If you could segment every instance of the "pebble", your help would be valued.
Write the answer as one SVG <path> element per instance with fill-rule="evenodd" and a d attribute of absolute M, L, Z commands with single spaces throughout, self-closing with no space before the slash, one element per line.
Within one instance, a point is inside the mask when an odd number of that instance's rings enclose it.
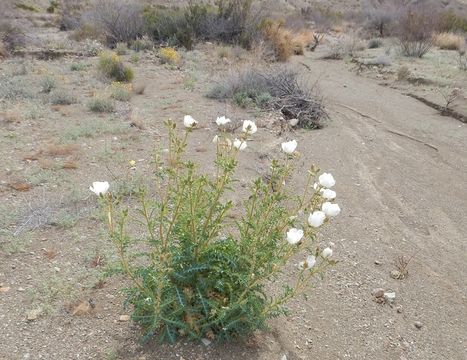
<path fill-rule="evenodd" d="M 374 297 L 379 298 L 383 297 L 385 294 L 385 290 L 381 288 L 376 288 L 374 289 L 373 289 L 371 293 Z"/>
<path fill-rule="evenodd" d="M 382 265 L 382 262 L 378 260 L 375 260 L 374 263 L 376 265 Z"/>
<path fill-rule="evenodd" d="M 394 279 L 402 279 L 403 277 L 402 273 L 400 271 L 396 270 L 392 270 L 390 273 L 390 276 Z"/>
<path fill-rule="evenodd" d="M 416 321 L 414 324 L 414 326 L 418 329 L 420 329 L 424 326 L 423 325 L 420 321 Z"/>
<path fill-rule="evenodd" d="M 396 293 L 394 292 L 384 292 L 384 298 L 387 302 L 391 303 L 395 300 L 396 296 Z"/>
<path fill-rule="evenodd" d="M 205 338 L 201 339 L 201 341 L 205 346 L 209 346 L 211 343 L 212 342 L 208 339 Z"/>
<path fill-rule="evenodd" d="M 27 320 L 29 321 L 33 321 L 37 319 L 40 314 L 41 310 L 39 309 L 32 309 L 34 310 L 30 310 L 27 314 Z"/>
<path fill-rule="evenodd" d="M 128 315 L 120 315 L 119 317 L 119 321 L 121 322 L 125 322 L 130 320 L 130 316 Z"/>

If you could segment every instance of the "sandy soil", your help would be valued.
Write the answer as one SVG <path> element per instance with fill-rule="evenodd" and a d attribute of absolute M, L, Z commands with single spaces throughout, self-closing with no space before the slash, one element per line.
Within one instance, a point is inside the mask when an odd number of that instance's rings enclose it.
<path fill-rule="evenodd" d="M 230 66 L 220 61 L 208 61 L 205 54 L 194 52 L 183 71 L 160 66 L 152 55 L 144 56 L 135 67 L 138 82 L 144 80 L 148 85 L 144 95 L 132 97 L 131 106 L 120 104 L 116 114 L 97 116 L 86 110 L 85 103 L 99 85 L 91 66 L 86 72 L 71 73 L 68 65 L 76 59 L 28 62 L 30 85 L 32 89 L 45 71 L 51 72 L 81 96 L 79 104 L 51 109 L 48 104 L 40 108 L 39 115 L 1 126 L 2 182 L 1 192 L 2 226 L 13 231 L 23 222 L 27 205 L 61 209 L 74 216 L 72 223 L 50 221 L 36 230 L 24 231 L 18 239 L 1 235 L 0 267 L 0 359 L 284 359 L 372 359 L 467 359 L 466 219 L 467 201 L 467 125 L 447 117 L 394 89 L 378 85 L 376 81 L 349 72 L 341 62 L 319 60 L 309 54 L 294 61 L 308 64 L 311 77 L 317 78 L 328 105 L 329 119 L 324 129 L 316 131 L 294 131 L 277 136 L 273 129 L 262 127 L 242 158 L 239 178 L 243 182 L 262 173 L 267 165 L 262 154 L 279 155 L 279 142 L 293 138 L 297 139 L 302 157 L 299 165 L 314 162 L 335 175 L 342 214 L 320 237 L 323 242 L 333 241 L 336 245 L 335 254 L 340 263 L 310 290 L 308 301 L 300 298 L 291 303 L 292 316 L 271 322 L 271 332 L 257 334 L 246 343 L 201 345 L 182 341 L 173 346 L 152 343 L 142 347 L 138 344 L 137 329 L 131 323 L 118 321 L 120 315 L 129 313 L 122 306 L 121 279 L 114 278 L 98 284 L 102 268 L 96 258 L 101 255 L 110 260 L 110 247 L 94 201 L 87 189 L 91 181 L 122 176 L 129 159 L 138 159 L 138 171 L 142 174 L 149 170 L 149 159 L 154 144 L 165 140 L 162 120 L 168 117 L 179 119 L 188 112 L 200 121 L 201 128 L 195 132 L 190 147 L 194 158 L 206 162 L 215 128 L 213 122 L 217 115 L 226 114 L 238 120 L 256 115 L 230 105 L 208 100 L 203 95 L 214 74 Z M 72 155 L 41 156 L 41 160 L 24 160 L 26 156 L 59 139 L 67 139 L 79 147 Z M 413 257 L 404 280 L 391 279 L 395 258 L 403 254 Z M 38 174 L 48 176 L 27 192 L 14 191 L 9 184 Z M 371 293 L 376 287 L 396 291 L 394 304 L 378 304 Z M 112 127 L 97 127 L 95 133 L 84 135 L 70 131 L 90 124 L 105 123 Z M 130 110 L 143 120 L 144 130 L 129 127 Z M 78 303 L 91 300 L 92 306 L 81 315 L 72 313 Z M 291 183 L 299 189 L 303 185 L 303 176 L 299 170 Z M 39 308 L 43 311 L 34 321 L 26 321 L 27 313 Z M 63 169 L 58 166 L 66 161 L 76 161 L 77 169 Z M 2 71 L 8 71 L 18 65 L 14 62 L 3 62 Z M 267 116 L 259 113 L 258 123 L 267 125 Z M 81 60 L 94 67 L 96 58 Z M 55 165 L 47 170 L 43 157 Z M 192 78 L 196 78 L 194 86 L 186 84 Z"/>

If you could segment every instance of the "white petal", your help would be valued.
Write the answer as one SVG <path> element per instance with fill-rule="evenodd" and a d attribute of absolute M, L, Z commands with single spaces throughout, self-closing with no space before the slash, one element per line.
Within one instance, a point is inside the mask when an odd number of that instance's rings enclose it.
<path fill-rule="evenodd" d="M 282 143 L 281 145 L 282 149 L 283 152 L 287 154 L 291 154 L 296 150 L 297 146 L 298 145 L 296 140 L 292 140 L 292 141 Z"/>
<path fill-rule="evenodd" d="M 256 124 L 252 121 L 248 120 L 246 120 L 243 122 L 243 126 L 242 128 L 243 132 L 244 132 L 251 135 L 257 132 L 257 128 Z"/>
<path fill-rule="evenodd" d="M 336 192 L 330 189 L 321 189 L 321 193 L 324 198 L 330 200 L 332 200 L 336 198 Z"/>
<path fill-rule="evenodd" d="M 324 187 L 329 188 L 333 187 L 335 184 L 335 180 L 332 175 L 333 174 L 328 173 L 324 173 L 320 175 L 318 179 L 319 179 L 319 183 Z"/>
<path fill-rule="evenodd" d="M 287 233 L 287 241 L 291 244 L 293 245 L 299 243 L 302 238 L 303 238 L 304 233 L 302 229 L 291 228 Z"/>
<path fill-rule="evenodd" d="M 184 118 L 183 123 L 184 121 L 184 126 L 188 128 L 191 128 L 196 126 L 198 122 L 191 116 L 189 115 L 185 115 Z"/>
<path fill-rule="evenodd" d="M 318 211 L 315 211 L 309 216 L 308 221 L 309 225 L 316 228 L 321 226 L 323 224 L 326 217 L 325 213 L 322 211 Z"/>
<path fill-rule="evenodd" d="M 233 143 L 233 146 L 239 150 L 242 151 L 247 148 L 247 143 L 244 141 L 237 139 L 235 139 Z"/>
<path fill-rule="evenodd" d="M 324 249 L 321 254 L 322 257 L 325 258 L 331 257 L 333 253 L 333 250 L 329 247 L 328 247 Z"/>

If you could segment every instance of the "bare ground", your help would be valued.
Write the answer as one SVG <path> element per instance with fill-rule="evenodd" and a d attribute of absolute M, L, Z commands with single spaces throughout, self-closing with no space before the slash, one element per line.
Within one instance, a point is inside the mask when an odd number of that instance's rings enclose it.
<path fill-rule="evenodd" d="M 199 80 L 192 91 L 183 88 L 188 74 L 161 67 L 148 57 L 136 66 L 138 77 L 149 83 L 145 95 L 133 98 L 131 105 L 144 120 L 145 129 L 119 130 L 118 126 L 128 126 L 128 115 L 101 117 L 118 129 L 78 139 L 78 169 L 59 173 L 23 195 L 6 186 L 12 179 L 24 177 L 36 162 L 23 162 L 24 154 L 38 149 L 46 142 L 87 121 L 97 121 L 92 114 L 75 104 L 38 119 L 2 127 L 2 155 L 6 164 L 2 171 L 2 202 L 10 214 L 23 203 L 43 197 L 46 204 L 59 193 L 68 193 L 73 188 L 80 192 L 80 208 L 90 208 L 89 213 L 71 226 L 49 224 L 30 233 L 19 249 L 0 252 L 0 285 L 10 290 L 0 293 L 0 359 L 280 359 L 284 354 L 290 359 L 465 359 L 467 335 L 466 245 L 467 223 L 467 126 L 453 119 L 440 116 L 432 109 L 394 89 L 380 86 L 374 81 L 352 74 L 341 63 L 299 58 L 310 67 L 313 76 L 320 78 L 320 86 L 327 100 L 330 119 L 324 129 L 317 131 L 297 131 L 279 136 L 263 127 L 244 155 L 239 176 L 242 182 L 260 174 L 267 165 L 261 154 L 277 155 L 280 141 L 296 137 L 302 157 L 299 166 L 314 162 L 335 175 L 342 214 L 322 235 L 322 242 L 333 241 L 336 245 L 335 257 L 341 262 L 309 292 L 309 300 L 297 299 L 291 304 L 292 317 L 271 322 L 271 332 L 258 334 L 246 343 L 201 345 L 181 342 L 173 346 L 150 343 L 142 348 L 137 341 L 137 329 L 128 322 L 118 322 L 119 315 L 129 312 L 122 308 L 121 281 L 115 278 L 93 289 L 100 271 L 92 265 L 97 252 L 108 253 L 108 245 L 92 199 L 85 195 L 90 182 L 112 176 L 103 164 L 116 173 L 131 159 L 141 160 L 137 166 L 143 174 L 149 167 L 149 158 L 153 144 L 165 140 L 162 120 L 168 117 L 179 119 L 187 112 L 202 122 L 190 145 L 194 158 L 206 159 L 215 129 L 213 121 L 217 115 L 226 114 L 239 120 L 252 115 L 228 105 L 205 99 L 202 95 L 211 74 L 201 65 L 196 71 Z M 414 255 L 406 279 L 398 280 L 389 277 L 395 257 L 402 254 Z M 81 316 L 70 314 L 69 294 L 76 300 L 92 299 L 95 308 Z M 392 305 L 375 303 L 370 291 L 379 287 L 396 291 L 396 300 Z M 91 91 L 84 75 L 68 74 L 86 97 Z M 45 305 L 51 308 L 33 321 L 26 321 L 26 312 Z M 52 67 L 60 76 L 62 60 L 51 62 L 35 62 L 35 68 Z M 292 184 L 300 189 L 304 177 L 299 170 Z M 293 279 L 293 267 L 287 280 Z"/>

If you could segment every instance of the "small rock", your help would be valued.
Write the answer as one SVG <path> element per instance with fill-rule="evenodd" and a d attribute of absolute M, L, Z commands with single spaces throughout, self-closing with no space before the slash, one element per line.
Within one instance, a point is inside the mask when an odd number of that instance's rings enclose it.
<path fill-rule="evenodd" d="M 393 270 L 390 272 L 390 276 L 394 279 L 402 279 L 404 277 L 402 273 L 400 271 L 396 270 Z"/>
<path fill-rule="evenodd" d="M 128 315 L 120 315 L 119 317 L 119 321 L 121 322 L 125 322 L 130 320 L 130 316 Z"/>
<path fill-rule="evenodd" d="M 421 329 L 423 326 L 423 324 L 421 322 L 417 321 L 414 323 L 414 325 L 417 329 Z"/>
<path fill-rule="evenodd" d="M 391 303 L 395 300 L 396 296 L 396 293 L 394 292 L 384 292 L 383 297 L 384 295 L 384 299 L 388 302 Z"/>
<path fill-rule="evenodd" d="M 6 286 L 0 286 L 0 293 L 5 293 L 9 291 L 10 289 L 10 287 Z"/>
<path fill-rule="evenodd" d="M 58 267 L 54 267 L 54 269 L 56 272 L 60 272 L 61 269 Z"/>
<path fill-rule="evenodd" d="M 294 127 L 298 124 L 299 120 L 296 118 L 292 118 L 294 119 L 290 119 L 289 122 L 290 126 Z"/>
<path fill-rule="evenodd" d="M 400 306 L 397 306 L 396 311 L 397 309 L 397 313 L 402 313 L 403 309 L 402 305 L 398 305 Z"/>
<path fill-rule="evenodd" d="M 371 293 L 374 297 L 379 298 L 383 297 L 385 292 L 385 290 L 381 288 L 376 288 L 374 289 L 373 289 Z"/>
<path fill-rule="evenodd" d="M 208 339 L 206 338 L 202 338 L 204 339 L 201 339 L 201 341 L 205 346 L 209 346 L 211 343 L 212 342 Z"/>
<path fill-rule="evenodd" d="M 281 360 L 287 360 L 287 356 L 284 354 L 281 358 Z"/>
<path fill-rule="evenodd" d="M 25 290 L 23 287 L 19 287 L 17 290 L 17 291 L 22 292 L 26 291 Z"/>
<path fill-rule="evenodd" d="M 382 262 L 378 260 L 375 260 L 374 263 L 376 265 L 382 265 Z"/>
<path fill-rule="evenodd" d="M 27 314 L 27 320 L 29 321 L 33 321 L 37 319 L 41 312 L 41 309 L 32 309 L 34 310 L 30 310 Z"/>

